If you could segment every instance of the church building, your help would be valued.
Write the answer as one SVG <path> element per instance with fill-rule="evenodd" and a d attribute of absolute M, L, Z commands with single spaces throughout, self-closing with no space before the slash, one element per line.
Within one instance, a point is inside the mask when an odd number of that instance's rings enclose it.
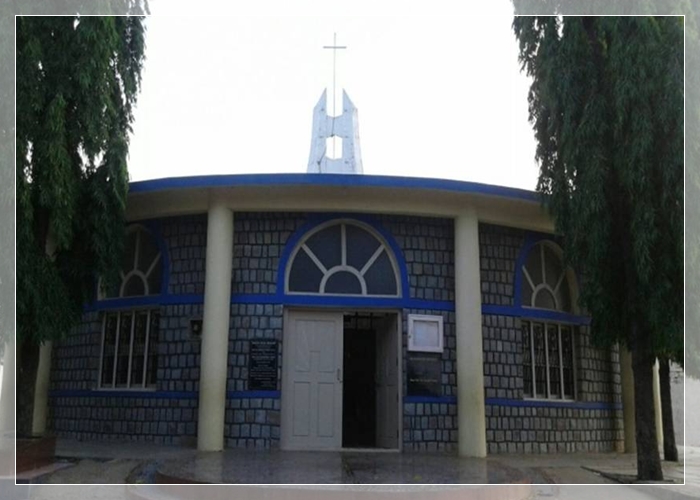
<path fill-rule="evenodd" d="M 357 110 L 345 92 L 340 116 L 327 115 L 325 91 L 315 108 L 308 173 L 204 176 L 132 182 L 127 203 L 127 239 L 118 288 L 99 287 L 97 301 L 86 306 L 81 326 L 43 352 L 51 361 L 42 363 L 39 378 L 49 379 L 37 396 L 47 409 L 46 428 L 60 437 L 88 440 L 134 441 L 191 446 L 210 451 L 225 449 L 450 451 L 475 458 L 497 453 L 542 453 L 621 450 L 634 439 L 629 358 L 616 349 L 602 350 L 591 345 L 590 318 L 579 310 L 577 273 L 565 266 L 553 226 L 536 193 L 519 189 L 451 180 L 363 175 Z"/>

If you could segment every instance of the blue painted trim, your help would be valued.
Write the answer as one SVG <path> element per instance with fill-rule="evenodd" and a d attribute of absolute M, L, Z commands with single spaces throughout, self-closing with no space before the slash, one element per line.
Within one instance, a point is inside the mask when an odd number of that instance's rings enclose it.
<path fill-rule="evenodd" d="M 482 305 L 482 314 L 488 314 L 517 317 L 520 317 L 524 319 L 545 320 L 578 325 L 589 325 L 592 318 L 585 316 L 579 316 L 567 313 L 556 311 L 543 309 L 529 308 L 510 306 L 488 305 Z"/>
<path fill-rule="evenodd" d="M 139 221 L 128 225 L 140 225 L 146 228 L 154 239 L 161 254 L 162 271 L 161 282 L 161 290 L 160 295 L 167 295 L 168 291 L 170 268 L 170 261 L 168 248 L 162 236 L 162 225 L 160 219 L 148 219 L 150 220 Z"/>
<path fill-rule="evenodd" d="M 231 304 L 281 304 L 287 306 L 341 307 L 388 308 L 424 309 L 429 310 L 454 311 L 454 303 L 450 301 L 432 301 L 416 299 L 347 296 L 337 295 L 317 295 L 289 294 L 285 295 L 271 294 L 264 294 L 252 295 L 232 295 Z"/>
<path fill-rule="evenodd" d="M 486 398 L 485 403 L 487 405 L 513 407 L 557 408 L 577 409 L 598 410 L 617 410 L 622 409 L 622 405 L 617 403 L 595 402 L 587 402 L 573 401 L 569 402 L 563 401 L 519 400 L 500 398 Z"/>
<path fill-rule="evenodd" d="M 280 399 L 281 395 L 281 391 L 228 391 L 227 394 L 227 399 L 246 399 L 261 398 L 276 399 Z"/>
<path fill-rule="evenodd" d="M 559 243 L 553 239 L 553 235 L 537 232 L 528 231 L 525 236 L 525 241 L 516 260 L 515 267 L 514 292 L 514 306 L 482 305 L 482 314 L 494 314 L 527 318 L 547 320 L 582 325 L 589 325 L 591 321 L 591 317 L 578 315 L 557 311 L 522 306 L 522 285 L 523 277 L 522 268 L 526 261 L 529 254 L 536 245 L 542 242 L 547 241 L 555 244 L 559 246 Z"/>
<path fill-rule="evenodd" d="M 515 267 L 514 292 L 514 303 L 516 307 L 521 308 L 522 306 L 522 287 L 523 275 L 522 268 L 525 263 L 530 252 L 537 243 L 545 238 L 538 237 L 537 233 L 528 232 L 525 236 L 525 241 L 520 251 L 516 260 Z"/>
<path fill-rule="evenodd" d="M 173 303 L 179 304 L 192 302 L 183 302 L 182 296 L 170 296 L 168 292 L 168 288 L 170 277 L 170 264 L 169 249 L 162 235 L 162 229 L 161 220 L 157 219 L 149 219 L 151 220 L 140 221 L 126 226 L 140 225 L 146 229 L 154 239 L 161 254 L 162 273 L 161 280 L 161 293 L 156 295 L 97 300 L 94 300 L 84 306 L 84 311 L 94 311 L 108 309 L 130 308 L 144 306 Z M 95 290 L 97 290 L 97 281 L 96 279 Z M 178 297 L 177 299 L 170 297 Z"/>
<path fill-rule="evenodd" d="M 324 186 L 363 187 L 378 187 L 398 189 L 413 189 L 436 190 L 495 196 L 540 203 L 542 197 L 534 191 L 465 181 L 429 178 L 366 175 L 330 174 L 242 174 L 240 175 L 219 175 L 180 177 L 134 182 L 129 185 L 129 194 L 155 192 L 176 189 L 246 186 L 263 186 L 267 187 L 309 185 Z"/>
<path fill-rule="evenodd" d="M 362 297 L 324 296 L 261 294 L 233 294 L 231 298 L 231 304 L 279 304 L 287 306 L 325 306 L 330 307 L 337 306 L 379 308 L 397 308 L 454 311 L 454 303 L 449 301 L 432 301 L 417 299 Z M 201 294 L 185 294 L 181 295 L 173 295 L 109 299 L 87 305 L 84 310 L 88 312 L 94 311 L 113 310 L 170 305 L 203 304 L 205 297 Z"/>
<path fill-rule="evenodd" d="M 49 396 L 54 398 L 61 397 L 76 397 L 107 398 L 114 397 L 121 398 L 161 399 L 198 399 L 198 393 L 193 391 L 156 391 L 134 390 L 104 390 L 96 389 L 94 390 L 55 390 L 49 392 Z"/>
<path fill-rule="evenodd" d="M 405 396 L 403 399 L 404 404 L 411 403 L 428 403 L 451 404 L 456 404 L 458 399 L 454 396 Z"/>
<path fill-rule="evenodd" d="M 408 296 L 410 290 L 409 285 L 407 266 L 401 249 L 391 234 L 373 217 L 360 214 L 336 213 L 325 213 L 323 214 L 310 214 L 304 224 L 291 235 L 286 244 L 280 259 L 277 276 L 278 292 L 283 294 L 286 287 L 285 274 L 291 255 L 305 235 L 320 225 L 333 220 L 338 219 L 354 220 L 368 225 L 380 234 L 394 254 L 395 260 L 397 264 L 401 282 L 401 295 Z"/>
<path fill-rule="evenodd" d="M 84 310 L 89 312 L 92 311 L 111 310 L 133 308 L 153 306 L 166 305 L 202 304 L 204 300 L 203 294 L 184 294 L 182 295 L 160 295 L 150 296 L 132 297 L 113 299 L 108 299 L 87 305 Z"/>
<path fill-rule="evenodd" d="M 410 294 L 410 290 L 407 266 L 401 249 L 391 233 L 384 228 L 374 217 L 361 214 L 339 213 L 328 213 L 318 214 L 308 214 L 307 221 L 290 236 L 286 243 L 280 258 L 277 273 L 277 294 L 285 299 L 280 302 L 291 305 L 318 305 L 347 306 L 353 307 L 370 305 L 376 307 L 401 307 L 405 300 L 400 297 L 385 298 L 377 297 L 355 297 L 323 295 L 301 295 L 285 293 L 286 285 L 286 270 L 293 252 L 308 233 L 320 225 L 333 220 L 341 219 L 363 223 L 375 230 L 384 240 L 393 253 L 398 269 L 400 284 L 400 295 L 407 298 Z M 299 298 L 310 301 L 300 303 Z M 385 305 L 377 305 L 381 301 Z M 361 298 L 361 302 L 354 301 Z"/>

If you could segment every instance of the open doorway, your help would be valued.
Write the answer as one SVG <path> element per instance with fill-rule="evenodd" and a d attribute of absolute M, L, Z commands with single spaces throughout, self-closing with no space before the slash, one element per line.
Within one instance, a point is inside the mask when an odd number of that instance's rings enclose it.
<path fill-rule="evenodd" d="M 344 314 L 343 329 L 343 401 L 342 448 L 375 448 L 398 449 L 398 406 L 399 390 L 397 313 L 368 313 L 355 312 Z"/>

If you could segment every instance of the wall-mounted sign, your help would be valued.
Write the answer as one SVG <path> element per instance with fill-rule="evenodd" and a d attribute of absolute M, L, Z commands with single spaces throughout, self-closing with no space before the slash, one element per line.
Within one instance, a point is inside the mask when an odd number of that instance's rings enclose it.
<path fill-rule="evenodd" d="M 407 358 L 407 395 L 412 396 L 431 396 L 438 397 L 442 395 L 441 391 L 442 365 L 441 357 L 436 355 L 423 355 L 410 353 Z"/>
<path fill-rule="evenodd" d="M 273 340 L 271 341 L 250 341 L 248 376 L 248 390 L 267 390 L 272 391 L 277 390 L 278 372 L 278 342 Z"/>

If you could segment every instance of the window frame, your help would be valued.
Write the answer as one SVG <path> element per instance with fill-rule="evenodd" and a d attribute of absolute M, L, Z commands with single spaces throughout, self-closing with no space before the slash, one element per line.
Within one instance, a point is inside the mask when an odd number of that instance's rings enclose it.
<path fill-rule="evenodd" d="M 578 384 L 577 380 L 578 370 L 575 325 L 564 322 L 550 321 L 539 319 L 522 318 L 521 321 L 529 323 L 530 349 L 530 365 L 532 380 L 532 395 L 526 395 L 523 381 L 523 399 L 531 401 L 542 401 L 572 403 L 577 401 L 578 391 Z M 548 337 L 547 332 L 547 327 L 553 325 L 557 327 L 559 350 L 558 348 L 559 359 L 560 381 L 561 386 L 560 397 L 552 397 L 551 389 Z M 537 383 L 535 358 L 534 331 L 535 322 L 543 325 L 544 337 L 545 365 L 546 380 L 545 384 L 547 395 L 544 397 L 537 395 L 536 383 Z M 572 355 L 571 353 L 572 369 L 572 398 L 565 397 L 563 356 L 562 347 L 562 327 L 568 327 L 570 330 Z M 525 364 L 523 361 L 523 377 L 524 379 Z"/>
<path fill-rule="evenodd" d="M 151 328 L 151 314 L 157 311 L 160 316 L 160 307 L 145 306 L 133 308 L 104 311 L 102 321 L 102 331 L 100 347 L 100 363 L 98 373 L 97 389 L 103 391 L 157 391 L 157 381 L 151 385 L 147 385 L 149 351 L 153 344 L 150 342 L 152 333 Z M 146 311 L 146 333 L 144 347 L 144 360 L 142 380 L 140 385 L 134 386 L 131 382 L 131 371 L 133 359 L 133 352 L 136 323 L 136 314 Z M 129 356 L 127 370 L 127 384 L 122 387 L 116 385 L 117 378 L 116 374 L 119 350 L 119 340 L 121 319 L 124 314 L 131 314 L 131 323 L 129 346 Z M 104 361 L 107 319 L 110 314 L 117 314 L 117 322 L 114 345 L 114 362 L 112 370 L 111 385 L 103 385 Z M 155 333 L 157 337 L 161 325 Z M 156 350 L 158 344 L 156 341 Z M 155 354 L 157 359 L 157 350 Z"/>
<path fill-rule="evenodd" d="M 575 310 L 577 293 L 575 276 L 570 268 L 563 263 L 561 248 L 554 242 L 546 239 L 539 239 L 526 246 L 518 261 L 520 278 L 520 287 L 529 285 L 531 293 L 529 303 L 525 301 L 521 291 L 517 291 L 522 313 L 520 317 L 521 322 L 529 324 L 528 335 L 530 354 L 530 365 L 528 369 L 523 358 L 523 399 L 530 401 L 569 403 L 576 402 L 579 395 L 578 372 L 578 353 L 577 342 L 579 327 Z M 548 329 L 552 326 L 556 326 L 557 332 L 559 363 L 560 390 L 557 398 L 552 396 L 551 366 L 549 360 L 549 340 Z M 544 340 L 542 347 L 545 353 L 545 381 L 546 395 L 539 395 L 537 391 L 535 329 L 536 324 L 542 325 Z M 565 392 L 562 334 L 562 328 L 568 328 L 571 341 L 572 387 L 572 396 L 567 396 Z M 554 287 L 547 282 L 546 249 L 558 259 L 562 271 Z M 532 252 L 537 252 L 542 274 L 534 280 L 527 265 Z M 542 290 L 549 292 L 553 298 L 554 308 L 535 306 L 538 295 Z M 531 393 L 526 393 L 524 379 L 526 369 L 531 370 Z M 564 304 L 561 303 L 559 295 L 561 286 L 567 287 Z M 525 337 L 521 341 L 523 356 L 525 351 Z M 526 335 L 521 324 L 521 335 Z M 564 307 L 568 300 L 568 308 Z"/>
<path fill-rule="evenodd" d="M 284 273 L 284 294 L 294 296 L 337 297 L 388 298 L 393 299 L 402 297 L 402 283 L 400 267 L 392 247 L 378 231 L 370 225 L 359 220 L 344 218 L 337 218 L 321 223 L 304 233 L 295 246 L 288 259 Z M 319 232 L 336 225 L 341 226 L 341 264 L 328 269 L 324 272 L 325 267 L 306 244 L 309 239 Z M 345 227 L 348 225 L 355 226 L 367 232 L 377 240 L 379 246 L 360 271 L 347 264 L 346 258 L 347 250 L 347 240 Z M 294 291 L 290 289 L 290 274 L 295 261 L 300 252 L 305 252 L 323 274 L 319 286 L 319 290 L 315 292 L 309 291 Z M 373 294 L 367 293 L 367 285 L 362 271 L 368 271 L 382 253 L 386 253 L 392 269 L 396 285 L 396 294 Z M 363 293 L 339 293 L 323 291 L 329 279 L 338 272 L 349 272 L 357 277 Z"/>

